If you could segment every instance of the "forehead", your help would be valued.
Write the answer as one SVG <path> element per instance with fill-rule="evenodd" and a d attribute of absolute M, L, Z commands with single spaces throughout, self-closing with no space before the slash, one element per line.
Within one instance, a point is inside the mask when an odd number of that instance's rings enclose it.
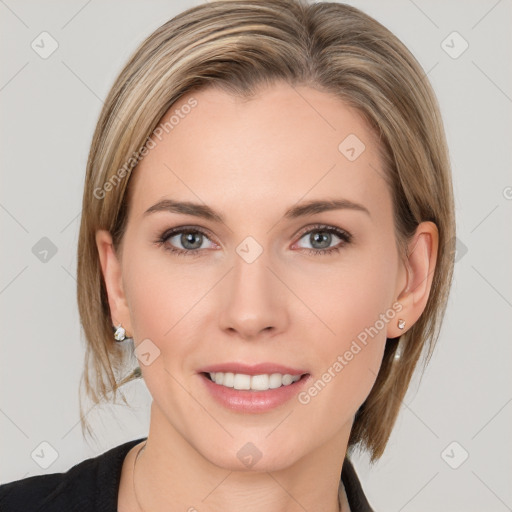
<path fill-rule="evenodd" d="M 275 84 L 261 89 L 251 99 L 241 98 L 216 88 L 207 88 L 186 95 L 173 105 L 160 122 L 159 137 L 152 136 L 155 145 L 142 160 L 134 172 L 130 186 L 135 216 L 139 215 L 155 202 L 165 197 L 206 203 L 224 211 L 234 208 L 255 211 L 283 210 L 301 199 L 340 197 L 364 203 L 370 209 L 386 189 L 376 136 L 358 112 L 333 95 L 307 87 L 293 87 L 286 84 Z"/>

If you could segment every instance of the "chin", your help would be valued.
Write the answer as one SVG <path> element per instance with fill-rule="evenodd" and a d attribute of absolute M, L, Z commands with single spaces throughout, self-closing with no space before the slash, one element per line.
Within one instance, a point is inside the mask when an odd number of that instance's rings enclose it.
<path fill-rule="evenodd" d="M 224 445 L 220 442 L 211 445 L 202 450 L 201 447 L 196 447 L 203 457 L 216 466 L 230 471 L 245 472 L 260 472 L 277 471 L 285 469 L 293 464 L 300 456 L 301 451 L 295 446 L 288 447 L 283 446 L 280 439 L 276 444 L 263 437 L 260 441 L 256 440 L 252 441 L 243 441 L 239 439 L 231 439 L 230 443 Z"/>

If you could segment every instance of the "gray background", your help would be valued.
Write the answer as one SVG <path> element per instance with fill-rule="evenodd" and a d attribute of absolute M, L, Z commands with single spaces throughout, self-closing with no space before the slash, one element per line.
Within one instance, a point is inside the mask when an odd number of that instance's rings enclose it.
<path fill-rule="evenodd" d="M 133 409 L 120 405 L 92 409 L 87 413 L 100 442 L 84 442 L 79 425 L 78 386 L 84 356 L 75 296 L 76 249 L 85 164 L 91 137 L 102 103 L 117 73 L 140 42 L 167 19 L 200 2 L 142 1 L 30 1 L 0 0 L 2 65 L 0 69 L 1 135 L 1 162 L 0 217 L 2 240 L 0 275 L 1 349 L 0 386 L 0 482 L 60 471 L 119 444 L 147 434 L 150 396 L 142 380 L 125 388 Z M 450 1 L 404 0 L 389 2 L 363 0 L 350 2 L 385 24 L 411 49 L 426 71 L 438 95 L 446 127 L 452 162 L 458 227 L 458 250 L 452 294 L 437 350 L 422 379 L 414 378 L 384 457 L 372 468 L 364 456 L 355 458 L 355 465 L 371 504 L 379 511 L 512 511 L 512 439 L 511 332 L 512 322 L 512 240 L 510 229 L 512 207 L 511 142 L 512 83 L 511 60 L 511 25 L 512 5 L 510 0 Z M 45 30 L 59 43 L 56 51 L 44 60 L 30 45 Z M 470 45 L 461 55 L 465 40 Z"/>

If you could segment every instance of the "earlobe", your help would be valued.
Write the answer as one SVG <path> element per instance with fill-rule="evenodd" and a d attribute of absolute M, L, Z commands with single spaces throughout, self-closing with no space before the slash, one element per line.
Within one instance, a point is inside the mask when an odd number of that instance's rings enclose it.
<path fill-rule="evenodd" d="M 128 334 L 131 330 L 131 326 L 128 308 L 122 280 L 121 264 L 113 246 L 111 234 L 106 230 L 98 230 L 96 233 L 96 243 L 103 277 L 107 293 L 112 322 L 115 326 L 122 324 Z"/>
<path fill-rule="evenodd" d="M 408 330 L 418 320 L 425 308 L 429 297 L 437 259 L 438 243 L 439 236 L 437 226 L 432 222 L 426 221 L 419 224 L 414 235 L 409 243 L 407 257 L 403 269 L 406 275 L 406 284 L 399 293 L 397 300 L 402 306 L 400 313 L 400 319 L 404 319 Z M 398 337 L 405 332 L 396 325 L 392 327 L 388 333 L 388 338 Z"/>

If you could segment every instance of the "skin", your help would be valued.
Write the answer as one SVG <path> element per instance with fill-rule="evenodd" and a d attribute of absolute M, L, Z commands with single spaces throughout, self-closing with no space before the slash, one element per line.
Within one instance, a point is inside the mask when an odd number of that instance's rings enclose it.
<path fill-rule="evenodd" d="M 114 324 L 121 322 L 137 346 L 148 337 L 161 354 L 149 365 L 140 364 L 144 379 L 153 399 L 147 445 L 136 464 L 134 497 L 132 468 L 137 445 L 124 460 L 119 496 L 119 511 L 163 510 L 284 511 L 336 511 L 339 479 L 354 416 L 375 383 L 386 341 L 407 331 L 423 312 L 429 293 L 437 254 L 438 232 L 433 222 L 421 223 L 409 245 L 409 258 L 403 261 L 396 248 L 391 195 L 385 183 L 376 138 L 360 116 L 336 97 L 310 88 L 277 83 L 262 89 L 248 101 L 211 87 L 192 94 L 198 103 L 144 158 L 132 176 L 128 224 L 119 254 L 114 253 L 109 232 L 98 230 L 96 239 Z M 403 309 L 306 405 L 294 398 L 272 411 L 242 415 L 214 402 L 197 372 L 204 365 L 232 361 L 252 363 L 268 361 L 308 370 L 314 383 L 347 350 L 360 332 L 373 324 L 398 301 Z M 165 230 L 179 226 L 203 228 L 209 235 L 202 238 L 199 257 L 177 256 L 154 243 Z M 369 213 L 348 209 L 332 210 L 290 220 L 282 218 L 286 209 L 300 201 L 346 198 L 367 207 Z M 144 215 L 145 210 L 164 198 L 205 203 L 226 218 L 220 223 L 179 213 L 161 212 Z M 323 246 L 312 238 L 315 223 L 338 227 L 353 235 L 348 245 L 334 234 Z M 337 147 L 350 134 L 355 134 L 367 147 L 355 161 L 349 161 Z M 263 247 L 263 253 L 249 265 L 235 250 L 250 235 Z M 238 450 L 251 441 L 263 455 L 254 467 L 246 468 L 237 457 Z M 309 255 L 306 250 L 325 247 L 341 247 L 332 254 Z M 165 243 L 187 251 L 177 235 Z M 190 98 L 185 96 L 168 111 L 167 117 Z M 397 328 L 398 317 L 408 322 L 404 332 Z"/>

